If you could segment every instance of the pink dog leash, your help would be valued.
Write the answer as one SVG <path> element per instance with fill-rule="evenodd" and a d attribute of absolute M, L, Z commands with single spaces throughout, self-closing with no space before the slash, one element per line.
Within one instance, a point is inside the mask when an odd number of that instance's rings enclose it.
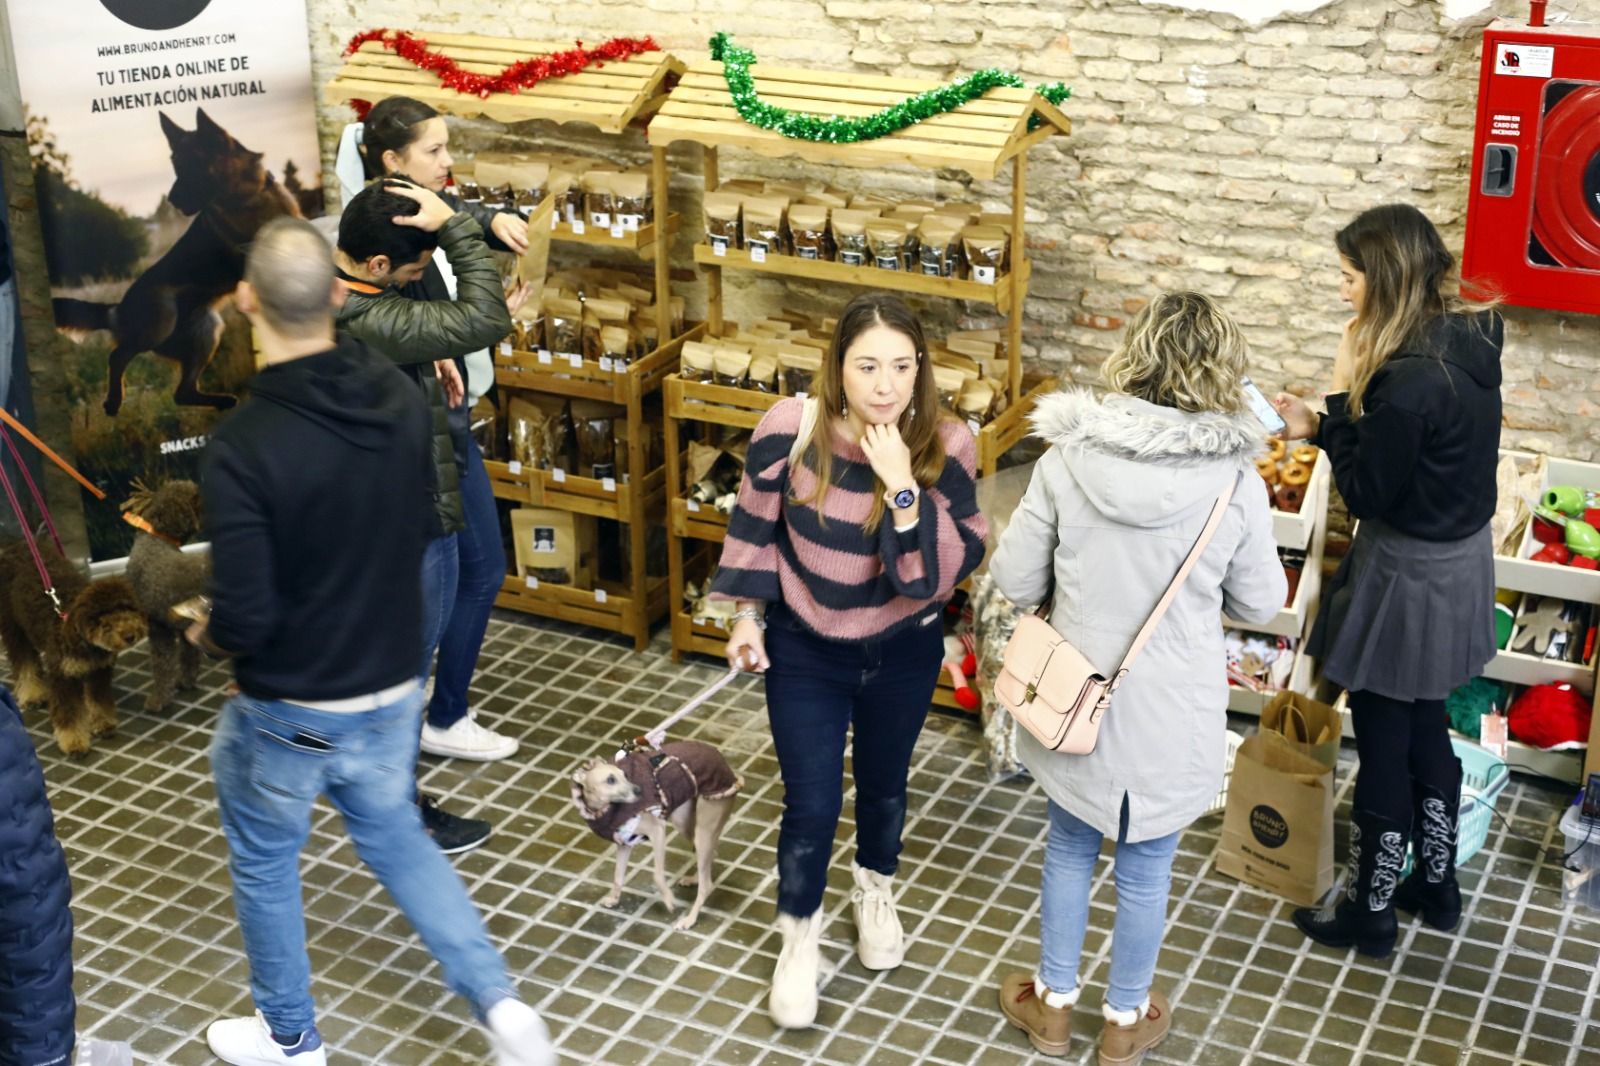
<path fill-rule="evenodd" d="M 675 725 L 690 715 L 744 672 L 738 668 L 730 668 L 727 673 L 693 697 L 655 729 L 633 740 L 634 750 L 657 750 L 665 741 L 667 731 Z"/>

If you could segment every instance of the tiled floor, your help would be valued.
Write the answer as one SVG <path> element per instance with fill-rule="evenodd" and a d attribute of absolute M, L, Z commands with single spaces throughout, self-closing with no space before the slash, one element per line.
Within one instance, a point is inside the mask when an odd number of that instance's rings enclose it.
<path fill-rule="evenodd" d="M 569 1063 L 953 1064 L 1041 1062 L 995 1012 L 993 991 L 1003 971 L 1035 964 L 1043 800 L 1030 783 L 985 784 L 973 727 L 949 718 L 932 718 L 916 752 L 900 908 L 915 943 L 901 969 L 875 976 L 854 961 L 842 844 L 826 906 L 824 1002 L 815 1029 L 778 1035 L 764 1014 L 765 981 L 775 960 L 773 843 L 782 799 L 757 686 L 741 681 L 678 733 L 719 743 L 748 785 L 720 852 L 721 883 L 695 931 L 674 932 L 640 868 L 619 911 L 601 909 L 612 855 L 577 819 L 567 794 L 570 769 L 652 725 L 718 673 L 713 664 L 673 665 L 660 641 L 645 655 L 585 631 L 507 619 L 494 622 L 479 677 L 481 712 L 524 742 L 518 761 L 497 765 L 430 763 L 426 786 L 495 821 L 489 845 L 455 861 L 530 1000 L 548 1015 Z M 1177 861 L 1171 928 L 1157 978 L 1176 1002 L 1174 1033 L 1147 1061 L 1196 1064 L 1279 1063 L 1579 1064 L 1600 1062 L 1600 915 L 1563 910 L 1555 816 L 1568 797 L 1546 784 L 1518 778 L 1505 795 L 1486 850 L 1462 872 L 1471 903 L 1459 935 L 1441 936 L 1407 922 L 1399 954 L 1386 963 L 1358 962 L 1306 945 L 1288 922 L 1288 907 L 1211 870 L 1220 817 L 1203 820 L 1186 835 Z M 124 725 L 80 763 L 62 759 L 32 714 L 75 884 L 80 1031 L 133 1043 L 138 1062 L 213 1063 L 200 1033 L 215 1016 L 250 1010 L 205 753 L 224 676 L 213 670 L 194 702 L 160 718 L 135 711 L 146 680 L 140 648 L 120 674 Z M 488 1062 L 486 1044 L 323 807 L 304 857 L 308 920 L 321 1024 L 335 1063 L 404 1066 Z M 1071 1062 L 1092 1063 L 1113 901 L 1103 863 Z"/>

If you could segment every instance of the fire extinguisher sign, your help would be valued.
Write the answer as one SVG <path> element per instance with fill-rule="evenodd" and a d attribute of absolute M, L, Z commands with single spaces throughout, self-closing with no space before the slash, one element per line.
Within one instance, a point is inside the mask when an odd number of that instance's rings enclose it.
<path fill-rule="evenodd" d="M 1549 79 L 1553 71 L 1554 47 L 1512 43 L 1498 43 L 1494 72 L 1498 75 L 1532 77 Z"/>

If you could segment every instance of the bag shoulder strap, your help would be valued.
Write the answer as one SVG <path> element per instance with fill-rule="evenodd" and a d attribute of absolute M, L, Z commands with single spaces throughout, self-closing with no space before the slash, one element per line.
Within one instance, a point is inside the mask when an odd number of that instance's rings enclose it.
<path fill-rule="evenodd" d="M 802 460 L 805 449 L 813 433 L 819 414 L 819 402 L 816 396 L 808 396 L 802 400 L 802 414 L 794 443 L 789 454 L 789 466 L 792 468 Z"/>
<path fill-rule="evenodd" d="M 1237 475 L 1225 487 L 1214 504 L 1204 528 L 1160 600 L 1136 636 L 1117 671 L 1118 679 L 1127 672 L 1148 641 L 1220 525 L 1234 492 L 1238 479 Z"/>

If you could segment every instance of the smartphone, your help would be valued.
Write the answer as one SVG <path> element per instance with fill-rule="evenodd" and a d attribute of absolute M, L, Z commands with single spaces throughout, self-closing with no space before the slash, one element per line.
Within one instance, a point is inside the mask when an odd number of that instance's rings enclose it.
<path fill-rule="evenodd" d="M 1249 377 L 1241 377 L 1241 383 L 1248 404 L 1255 415 L 1273 436 L 1286 430 L 1286 422 L 1268 399 Z"/>

